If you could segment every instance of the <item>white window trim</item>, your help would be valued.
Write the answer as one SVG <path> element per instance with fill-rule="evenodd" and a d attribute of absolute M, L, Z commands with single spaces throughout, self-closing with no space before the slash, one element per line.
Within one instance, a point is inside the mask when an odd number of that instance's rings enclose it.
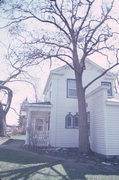
<path fill-rule="evenodd" d="M 69 89 L 69 85 L 68 81 L 70 81 L 71 80 L 76 82 L 76 79 L 67 79 L 67 98 L 72 98 L 76 99 L 77 97 L 77 95 L 75 96 L 69 94 L 69 90 L 72 89 L 70 90 L 76 90 L 76 88 L 72 88 Z"/>

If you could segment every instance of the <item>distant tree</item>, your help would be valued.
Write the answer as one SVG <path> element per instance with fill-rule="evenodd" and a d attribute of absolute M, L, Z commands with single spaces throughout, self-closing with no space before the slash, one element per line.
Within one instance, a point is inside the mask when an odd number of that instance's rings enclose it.
<path fill-rule="evenodd" d="M 119 64 L 118 57 L 118 48 L 115 43 L 116 39 L 118 39 L 118 32 L 116 32 L 111 24 L 115 25 L 119 21 L 115 18 L 116 13 L 114 13 L 116 0 L 103 1 L 93 0 L 51 0 L 52 4 L 49 0 L 41 0 L 40 2 L 36 0 L 31 1 L 21 0 L 11 2 L 6 2 L 6 11 L 5 10 L 5 6 L 2 12 L 7 12 L 8 19 L 8 23 L 5 27 L 11 27 L 10 31 L 18 37 L 21 41 L 23 49 L 18 48 L 19 49 L 19 53 L 18 57 L 24 57 L 23 61 L 27 62 L 28 61 L 33 60 L 35 64 L 39 64 L 43 60 L 50 60 L 51 63 L 53 59 L 57 59 L 64 62 L 70 66 L 74 71 L 76 79 L 77 92 L 78 104 L 78 110 L 80 115 L 79 138 L 79 147 L 80 152 L 84 153 L 88 153 L 90 151 L 90 147 L 88 133 L 88 127 L 86 111 L 86 104 L 85 93 L 87 88 L 98 79 L 104 75 L 110 70 Z M 112 65 L 112 66 L 105 70 L 100 75 L 84 86 L 82 78 L 86 68 L 86 64 L 87 58 L 95 53 L 99 54 L 106 58 L 107 61 L 110 61 L 110 54 L 115 55 L 115 60 Z M 24 25 L 24 33 L 20 28 L 19 24 Z M 4 17 L 6 14 L 4 13 Z"/>

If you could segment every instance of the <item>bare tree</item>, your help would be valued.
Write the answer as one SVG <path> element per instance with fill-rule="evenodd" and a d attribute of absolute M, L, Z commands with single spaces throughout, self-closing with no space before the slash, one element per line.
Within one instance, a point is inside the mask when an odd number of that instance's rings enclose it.
<path fill-rule="evenodd" d="M 16 52 L 12 49 L 10 47 L 6 50 L 8 50 L 4 60 L 3 59 L 4 64 L 6 61 L 6 65 L 8 69 L 8 73 L 7 76 L 8 76 L 5 80 L 1 80 L 0 83 L 0 96 L 1 94 L 0 99 L 1 97 L 0 106 L 0 136 L 6 136 L 6 116 L 10 108 L 12 100 L 13 94 L 12 90 L 11 89 L 7 84 L 12 83 L 10 82 L 26 81 L 26 82 L 31 84 L 35 90 L 36 92 L 35 85 L 33 83 L 26 80 L 23 80 L 23 77 L 20 75 L 24 75 L 22 74 L 26 73 L 26 67 L 27 69 L 30 65 L 31 67 L 31 62 L 22 62 L 22 60 L 18 59 L 18 56 L 16 56 Z M 37 95 L 35 91 L 35 96 L 37 99 Z M 20 79 L 17 78 L 19 77 Z"/>
<path fill-rule="evenodd" d="M 9 16 L 8 21 L 9 21 L 5 27 L 14 27 L 18 28 L 20 23 L 22 24 L 26 24 L 26 30 L 24 33 L 18 32 L 20 40 L 25 43 L 22 43 L 24 51 L 24 61 L 26 62 L 32 60 L 37 65 L 41 60 L 50 60 L 51 64 L 53 59 L 57 59 L 64 62 L 70 66 L 74 71 L 76 79 L 77 91 L 78 104 L 78 108 L 80 116 L 79 137 L 79 142 L 80 152 L 87 153 L 90 151 L 89 139 L 88 134 L 88 126 L 86 112 L 86 106 L 85 93 L 87 88 L 98 79 L 104 75 L 110 70 L 119 64 L 118 57 L 118 50 L 114 43 L 118 37 L 118 33 L 114 31 L 110 24 L 114 23 L 118 23 L 117 19 L 113 16 L 115 15 L 114 11 L 116 0 L 110 0 L 107 4 L 106 0 L 102 1 L 92 0 L 50 0 L 53 2 L 43 0 L 39 2 L 33 0 L 29 2 L 24 0 L 8 4 L 7 5 L 7 12 L 9 12 Z M 100 76 L 96 77 L 90 82 L 84 86 L 82 80 L 83 74 L 86 68 L 87 57 L 96 53 L 98 53 L 107 58 L 107 61 L 110 61 L 108 54 L 113 52 L 115 56 L 115 61 L 112 66 L 105 70 Z M 33 23 L 31 31 L 27 31 L 27 29 L 31 28 L 30 23 Z M 36 31 L 36 23 L 38 28 Z M 19 52 L 19 57 L 22 55 Z"/>
<path fill-rule="evenodd" d="M 9 82 L 15 82 L 24 83 L 28 85 L 31 85 L 29 86 L 33 89 L 33 93 L 32 96 L 34 93 L 34 97 L 33 95 L 34 99 L 34 100 L 36 103 L 39 102 L 40 97 L 39 99 L 38 85 L 39 79 L 37 78 L 32 77 L 34 76 L 27 76 L 28 74 L 26 71 L 25 74 L 24 72 L 20 78 L 19 77 Z"/>

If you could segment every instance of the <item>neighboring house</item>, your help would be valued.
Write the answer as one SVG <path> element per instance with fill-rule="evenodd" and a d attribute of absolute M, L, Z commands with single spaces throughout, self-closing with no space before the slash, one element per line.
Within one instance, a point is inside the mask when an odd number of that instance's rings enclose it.
<path fill-rule="evenodd" d="M 78 147 L 79 143 L 78 144 L 79 134 L 78 126 L 80 126 L 78 119 L 80 118 L 80 113 L 78 116 L 78 107 L 76 93 L 76 86 L 74 73 L 72 69 L 66 65 L 51 71 L 46 84 L 44 91 L 44 102 L 36 103 L 27 103 L 27 123 L 26 144 L 33 144 L 33 140 L 37 140 L 35 145 L 42 146 L 63 147 Z M 112 73 L 108 72 L 107 74 L 96 81 L 87 89 L 86 94 L 87 112 L 89 127 L 89 132 L 90 144 L 92 151 L 105 155 L 119 155 L 119 99 L 114 98 L 116 97 L 114 90 L 114 82 L 115 78 Z M 88 60 L 86 64 L 86 69 L 84 73 L 83 79 L 84 85 L 91 81 L 95 77 L 101 74 L 105 70 L 93 62 Z"/>

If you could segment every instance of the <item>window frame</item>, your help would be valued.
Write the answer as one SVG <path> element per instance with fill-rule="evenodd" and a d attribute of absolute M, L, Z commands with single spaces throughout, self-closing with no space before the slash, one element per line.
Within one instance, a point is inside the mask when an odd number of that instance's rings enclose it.
<path fill-rule="evenodd" d="M 69 95 L 69 83 L 68 82 L 71 80 L 76 82 L 76 79 L 67 79 L 67 99 L 68 98 L 76 99 L 78 97 L 76 96 L 78 95 L 74 96 Z M 76 90 L 77 92 L 77 87 Z"/>
<path fill-rule="evenodd" d="M 73 115 L 69 112 L 65 117 L 65 128 L 68 129 L 73 129 Z M 68 120 L 69 117 L 71 117 L 71 126 L 66 125 L 68 124 L 68 122 L 67 124 Z"/>
<path fill-rule="evenodd" d="M 101 86 L 104 86 L 110 89 L 107 89 L 107 95 L 108 97 L 112 97 L 113 95 L 112 86 L 112 82 L 106 81 L 101 81 Z M 107 85 L 106 86 L 106 84 L 107 84 Z M 108 84 L 109 84 L 109 85 L 108 86 Z"/>
<path fill-rule="evenodd" d="M 77 112 L 73 117 L 73 127 L 74 129 L 78 129 L 79 127 L 79 114 Z M 75 126 L 75 118 L 78 118 L 78 126 Z"/>
<path fill-rule="evenodd" d="M 65 117 L 65 128 L 68 129 L 78 129 L 79 127 L 79 114 L 77 113 L 74 115 L 70 114 L 72 113 L 70 111 Z M 75 116 L 77 118 L 78 116 L 78 126 L 75 126 Z M 68 118 L 71 117 L 71 126 L 68 126 Z"/>

